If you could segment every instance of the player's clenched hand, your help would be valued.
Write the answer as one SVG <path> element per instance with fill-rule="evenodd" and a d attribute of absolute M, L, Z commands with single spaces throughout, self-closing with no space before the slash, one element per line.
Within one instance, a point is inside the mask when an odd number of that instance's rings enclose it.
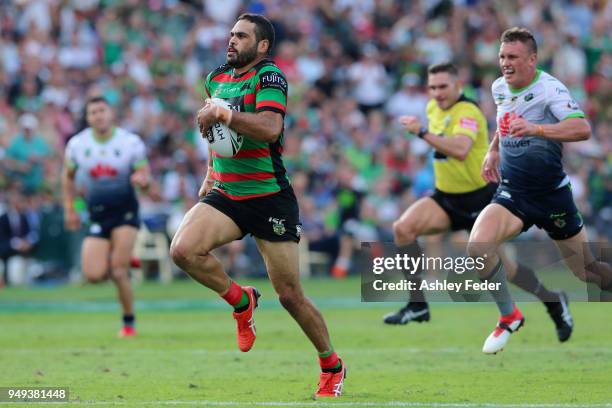
<path fill-rule="evenodd" d="M 414 116 L 401 116 L 399 119 L 400 124 L 408 131 L 414 134 L 418 133 L 421 127 L 421 123 L 418 117 Z"/>
<path fill-rule="evenodd" d="M 516 137 L 520 137 L 528 135 L 535 136 L 537 131 L 536 126 L 521 117 L 515 117 L 509 121 L 508 131 L 512 136 Z"/>
<path fill-rule="evenodd" d="M 132 184 L 133 185 L 143 190 L 146 190 L 150 185 L 150 178 L 148 173 L 143 172 L 139 172 L 137 171 L 131 175 L 130 180 Z"/>
<path fill-rule="evenodd" d="M 204 180 L 202 184 L 198 193 L 198 196 L 201 198 L 205 196 L 212 188 L 214 181 L 209 175 L 207 175 Z"/>
<path fill-rule="evenodd" d="M 68 209 L 66 210 L 65 211 L 64 218 L 65 228 L 70 231 L 74 231 L 79 229 L 81 225 L 80 218 L 77 212 L 73 209 Z"/>
<path fill-rule="evenodd" d="M 500 161 L 499 156 L 499 152 L 496 150 L 489 150 L 485 156 L 482 167 L 481 171 L 481 175 L 484 180 L 491 183 L 499 183 L 501 177 L 499 171 L 499 165 Z"/>
<path fill-rule="evenodd" d="M 197 112 L 196 119 L 199 129 L 201 134 L 204 135 L 207 129 L 214 124 L 215 120 L 216 120 L 215 115 L 215 105 L 209 100 L 211 99 L 206 99 L 203 107 Z"/>

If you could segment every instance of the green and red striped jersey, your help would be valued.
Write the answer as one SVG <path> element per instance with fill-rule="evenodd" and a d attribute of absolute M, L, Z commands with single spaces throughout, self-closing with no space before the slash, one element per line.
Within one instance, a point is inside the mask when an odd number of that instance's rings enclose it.
<path fill-rule="evenodd" d="M 243 133 L 243 145 L 234 157 L 224 157 L 212 152 L 213 168 L 209 176 L 215 180 L 213 187 L 232 199 L 241 200 L 274 194 L 290 185 L 282 159 L 283 132 L 273 144 L 255 140 Z M 234 111 L 255 113 L 268 110 L 285 115 L 288 85 L 283 73 L 272 60 L 264 59 L 248 71 L 237 76 L 233 76 L 233 68 L 228 65 L 222 65 L 207 76 L 205 86 L 206 97 L 225 99 Z"/>

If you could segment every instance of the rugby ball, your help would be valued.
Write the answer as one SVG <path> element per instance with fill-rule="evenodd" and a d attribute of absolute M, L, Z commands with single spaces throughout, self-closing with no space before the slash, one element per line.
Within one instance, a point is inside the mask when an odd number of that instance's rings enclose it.
<path fill-rule="evenodd" d="M 220 121 L 208 128 L 206 132 L 206 137 L 211 147 L 219 156 L 232 157 L 236 155 L 242 146 L 243 140 L 243 136 L 238 134 L 238 133 Z M 214 98 L 210 101 L 218 106 L 231 109 L 230 104 L 225 100 L 218 98 Z"/>

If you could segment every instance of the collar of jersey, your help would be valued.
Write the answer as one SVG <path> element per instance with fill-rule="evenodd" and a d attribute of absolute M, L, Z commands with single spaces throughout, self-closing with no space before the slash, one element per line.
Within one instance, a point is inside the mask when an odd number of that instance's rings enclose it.
<path fill-rule="evenodd" d="M 114 138 L 116 131 L 116 127 L 113 127 L 112 130 L 111 135 L 108 139 L 104 140 L 98 137 L 96 130 L 92 128 L 92 133 L 94 141 L 100 144 L 105 144 L 107 143 Z"/>
<path fill-rule="evenodd" d="M 526 86 L 521 88 L 515 89 L 511 87 L 508 85 L 509 90 L 514 94 L 517 94 L 523 91 L 528 88 L 536 82 L 538 81 L 542 72 L 540 69 L 537 69 L 533 80 Z"/>
<path fill-rule="evenodd" d="M 257 69 L 261 66 L 271 62 L 272 61 L 268 58 L 263 58 L 262 60 L 252 67 L 247 71 L 237 75 L 234 74 L 235 69 L 232 68 L 231 73 L 232 78 L 234 79 L 238 79 L 252 71 Z"/>

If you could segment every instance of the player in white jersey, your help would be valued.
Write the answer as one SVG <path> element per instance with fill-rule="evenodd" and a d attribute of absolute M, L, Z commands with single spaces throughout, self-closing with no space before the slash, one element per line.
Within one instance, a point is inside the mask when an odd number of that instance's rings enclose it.
<path fill-rule="evenodd" d="M 86 104 L 86 116 L 89 127 L 71 138 L 66 148 L 64 169 L 62 178 L 64 197 L 65 221 L 68 230 L 80 229 L 80 219 L 73 205 L 76 192 L 75 179 L 77 172 L 84 181 L 79 193 L 83 195 L 88 207 L 90 222 L 88 234 L 83 243 L 81 257 L 81 262 L 83 273 L 89 282 L 100 282 L 110 277 L 116 285 L 123 313 L 123 327 L 119 333 L 121 337 L 135 336 L 133 294 L 129 278 L 129 269 L 132 252 L 139 225 L 138 203 L 134 187 L 148 188 L 150 175 L 145 146 L 138 136 L 113 125 L 113 113 L 109 104 L 103 97 L 92 97 Z"/>
<path fill-rule="evenodd" d="M 524 28 L 512 28 L 502 33 L 499 60 L 503 76 L 494 82 L 492 90 L 497 109 L 497 130 L 483 164 L 482 177 L 489 182 L 501 182 L 491 203 L 480 213 L 470 234 L 468 252 L 472 257 L 486 257 L 485 267 L 481 274 L 484 279 L 500 283 L 500 290 L 493 295 L 500 311 L 501 317 L 496 328 L 486 340 L 483 347 L 484 353 L 495 353 L 503 349 L 511 333 L 522 326 L 525 318 L 508 293 L 502 265 L 496 253 L 499 245 L 535 225 L 545 230 L 559 248 L 567 265 L 577 277 L 586 282 L 591 282 L 608 291 L 612 285 L 612 268 L 607 264 L 597 261 L 586 245 L 587 237 L 580 214 L 574 203 L 568 179 L 562 167 L 562 143 L 586 140 L 591 136 L 591 128 L 582 111 L 561 82 L 547 73 L 537 70 L 537 46 L 533 35 Z"/>

